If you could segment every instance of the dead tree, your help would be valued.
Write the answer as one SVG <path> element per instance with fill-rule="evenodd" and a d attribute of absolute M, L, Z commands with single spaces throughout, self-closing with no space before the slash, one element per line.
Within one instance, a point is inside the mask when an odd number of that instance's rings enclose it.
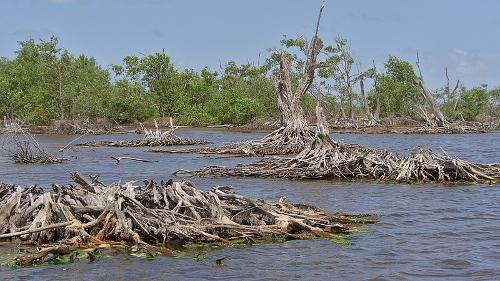
<path fill-rule="evenodd" d="M 39 146 L 39 145 L 35 140 L 28 139 L 26 140 L 20 140 L 16 141 L 14 150 L 9 153 L 14 162 L 20 164 L 50 164 L 63 163 L 66 159 L 54 157 L 50 154 Z"/>
<path fill-rule="evenodd" d="M 373 88 L 375 89 L 376 103 L 376 107 L 374 115 L 373 115 L 376 121 L 380 120 L 380 112 L 381 108 L 380 101 L 380 94 L 378 90 L 377 89 L 377 77 L 376 79 L 377 74 L 377 70 L 374 59 L 373 61 L 373 64 L 374 78 L 375 76 Z"/>
<path fill-rule="evenodd" d="M 486 124 L 482 124 L 477 122 L 465 122 L 462 118 L 462 122 L 451 122 L 447 120 L 441 110 L 439 105 L 435 99 L 433 94 L 425 84 L 420 67 L 419 56 L 417 51 L 417 62 L 416 62 L 419 72 L 419 77 L 415 78 L 414 83 L 419 89 L 430 110 L 430 112 L 420 106 L 419 107 L 420 112 L 418 112 L 425 121 L 427 126 L 420 128 L 415 128 L 407 130 L 405 133 L 440 133 L 438 134 L 447 133 L 452 134 L 475 133 L 483 133 L 493 129 Z M 445 95 L 448 100 L 459 89 L 460 82 L 458 81 L 453 91 L 450 91 L 450 86 L 448 72 L 446 67 L 445 72 L 447 81 L 447 85 L 445 87 Z M 453 109 L 455 112 L 456 106 L 456 102 Z"/>
<path fill-rule="evenodd" d="M 359 79 L 360 85 L 360 90 L 363 106 L 365 113 L 366 116 L 368 120 L 367 126 L 375 126 L 377 125 L 379 121 L 378 116 L 377 118 L 371 113 L 367 98 L 365 93 L 364 80 L 365 79 L 364 75 L 360 75 Z M 377 106 L 378 112 L 380 109 L 379 101 L 377 95 Z M 379 115 L 379 113 L 376 114 Z"/>
<path fill-rule="evenodd" d="M 68 159 L 55 157 L 40 145 L 40 144 L 33 135 L 31 135 L 28 131 L 23 129 L 18 123 L 13 123 L 15 128 L 16 128 L 17 134 L 10 138 L 8 140 L 3 146 L 2 144 L 2 149 L 5 150 L 14 161 L 15 163 L 22 164 L 51 164 L 62 163 Z"/>
<path fill-rule="evenodd" d="M 426 122 L 431 125 L 435 125 L 439 127 L 446 127 L 448 122 L 446 120 L 433 95 L 429 89 L 425 86 L 423 79 L 419 78 L 415 78 L 415 83 L 419 88 L 422 95 L 429 106 L 431 110 L 432 116 L 433 117 L 429 117 L 429 115 L 424 115 Z"/>
<path fill-rule="evenodd" d="M 275 90 L 277 95 L 278 103 L 281 114 L 281 127 L 261 139 L 239 143 L 217 148 L 211 148 L 193 149 L 180 151 L 158 150 L 154 150 L 154 152 L 180 153 L 200 153 L 213 154 L 217 153 L 230 154 L 257 155 L 277 155 L 296 154 L 303 150 L 313 139 L 315 133 L 313 128 L 308 125 L 300 101 L 301 97 L 307 93 L 313 82 L 317 69 L 328 66 L 326 62 L 317 62 L 317 57 L 319 52 L 318 35 L 319 28 L 324 5 L 322 4 L 318 16 L 314 35 L 311 40 L 307 48 L 305 65 L 296 87 L 293 87 L 292 82 L 288 54 L 282 52 L 280 56 L 279 69 L 277 74 L 273 77 Z"/>
<path fill-rule="evenodd" d="M 438 127 L 446 127 L 447 122 L 432 93 L 425 84 L 420 66 L 419 54 L 417 50 L 417 59 L 416 64 L 419 71 L 419 77 L 415 78 L 414 84 L 415 83 L 419 89 L 424 99 L 430 107 L 432 116 L 426 113 L 424 109 L 420 107 L 422 117 L 424 118 L 427 123 L 433 127 L 437 126 Z"/>

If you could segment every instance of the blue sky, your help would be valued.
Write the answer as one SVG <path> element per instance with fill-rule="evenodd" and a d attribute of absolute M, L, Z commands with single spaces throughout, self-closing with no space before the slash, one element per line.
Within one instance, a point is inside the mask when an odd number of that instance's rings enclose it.
<path fill-rule="evenodd" d="M 83 53 L 93 56 L 104 66 L 120 62 L 124 55 L 150 53 L 164 49 L 172 58 L 177 67 L 200 69 L 206 65 L 217 71 L 220 63 L 234 60 L 240 63 L 257 62 L 260 53 L 265 56 L 268 48 L 277 47 L 283 35 L 290 37 L 303 36 L 310 37 L 313 31 L 320 0 L 196 0 L 0 0 L 0 56 L 12 58 L 20 40 L 46 38 L 53 34 L 59 38 L 61 45 L 75 54 Z M 430 87 L 437 88 L 445 84 L 444 68 L 448 67 L 451 79 L 459 79 L 469 86 L 486 83 L 492 86 L 500 86 L 500 1 L 496 0 L 341 0 L 327 0 L 320 34 L 325 41 L 332 42 L 336 37 L 341 36 L 351 41 L 354 54 L 364 67 L 369 67 L 373 59 L 380 67 L 390 53 L 413 62 L 418 48 L 423 74 Z"/>

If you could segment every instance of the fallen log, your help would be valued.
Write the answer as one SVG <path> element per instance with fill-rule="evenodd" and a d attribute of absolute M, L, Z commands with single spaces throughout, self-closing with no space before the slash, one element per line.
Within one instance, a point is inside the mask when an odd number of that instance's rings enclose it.
<path fill-rule="evenodd" d="M 268 241 L 275 237 L 287 239 L 329 239 L 334 233 L 349 233 L 350 224 L 371 223 L 376 221 L 339 213 L 335 215 L 328 214 L 313 206 L 289 203 L 283 197 L 276 201 L 249 198 L 236 194 L 230 187 L 214 187 L 208 191 L 200 191 L 189 181 L 177 182 L 171 181 L 158 183 L 146 180 L 142 186 L 136 186 L 131 183 L 104 185 L 96 180 L 89 181 L 76 173 L 71 176 L 77 184 L 68 186 L 54 185 L 52 191 L 45 192 L 38 187 L 26 188 L 10 185 L 0 184 L 0 239 L 16 237 L 23 241 L 28 241 L 41 245 L 41 250 L 33 255 L 17 258 L 18 264 L 25 265 L 40 262 L 49 254 L 63 254 L 80 249 L 92 248 L 111 242 L 148 248 L 160 242 L 167 247 L 172 242 L 213 242 L 228 243 L 232 240 L 243 239 L 254 242 Z"/>

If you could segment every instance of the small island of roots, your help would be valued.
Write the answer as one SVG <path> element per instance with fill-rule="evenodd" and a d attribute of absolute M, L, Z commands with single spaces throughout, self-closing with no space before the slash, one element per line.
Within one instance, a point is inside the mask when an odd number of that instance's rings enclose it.
<path fill-rule="evenodd" d="M 38 252 L 17 257 L 15 262 L 19 265 L 29 265 L 43 262 L 48 255 L 65 255 L 81 249 L 95 249 L 101 247 L 117 246 L 126 247 L 130 246 L 149 253 L 161 253 L 176 254 L 167 247 L 171 243 L 186 243 L 190 242 L 203 243 L 218 242 L 228 245 L 231 241 L 244 239 L 252 243 L 270 241 L 275 237 L 283 240 L 304 239 L 330 239 L 339 233 L 348 234 L 352 225 L 377 222 L 372 218 L 363 218 L 368 215 L 328 214 L 313 205 L 290 203 L 282 197 L 276 201 L 250 198 L 236 194 L 230 187 L 213 187 L 208 191 L 202 191 L 189 181 L 177 182 L 171 180 L 164 182 L 145 181 L 143 185 L 137 186 L 132 183 L 104 185 L 95 176 L 88 180 L 76 173 L 71 175 L 76 185 L 62 186 L 54 185 L 51 191 L 45 191 L 39 187 L 21 187 L 13 185 L 0 184 L 0 240 L 15 239 L 38 246 Z"/>

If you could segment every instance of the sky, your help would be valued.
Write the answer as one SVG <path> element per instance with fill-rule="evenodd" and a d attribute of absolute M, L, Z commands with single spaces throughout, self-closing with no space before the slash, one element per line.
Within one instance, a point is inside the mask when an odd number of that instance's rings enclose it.
<path fill-rule="evenodd" d="M 165 50 L 179 69 L 192 68 L 198 70 L 206 65 L 214 70 L 231 60 L 241 63 L 258 63 L 260 54 L 261 59 L 267 56 L 269 48 L 276 48 L 283 36 L 311 38 L 320 4 L 318 0 L 134 0 L 0 0 L 0 57 L 14 58 L 20 40 L 49 38 L 52 34 L 59 38 L 60 45 L 76 55 L 83 53 L 95 57 L 101 65 L 119 64 L 125 55 L 142 55 Z M 485 83 L 493 87 L 500 86 L 500 0 L 327 0 L 320 29 L 320 35 L 326 43 L 331 43 L 340 36 L 349 40 L 356 60 L 360 62 L 362 68 L 371 67 L 373 59 L 380 70 L 390 54 L 415 63 L 417 49 L 420 55 L 420 64 L 425 80 L 431 88 L 439 88 L 445 85 L 445 68 L 447 66 L 452 85 L 458 79 L 469 87 Z"/>

